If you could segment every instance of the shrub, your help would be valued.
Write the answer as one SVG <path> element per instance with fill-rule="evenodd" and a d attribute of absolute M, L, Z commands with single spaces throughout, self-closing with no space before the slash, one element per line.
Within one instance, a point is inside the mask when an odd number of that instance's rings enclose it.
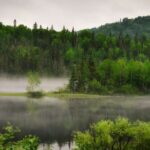
<path fill-rule="evenodd" d="M 107 120 L 103 120 L 97 123 L 92 125 L 88 131 L 84 132 L 77 132 L 74 137 L 75 142 L 76 146 L 76 150 L 149 150 L 150 148 L 150 123 L 142 122 L 136 121 L 138 122 L 129 122 L 128 119 L 123 118 L 119 118 L 114 121 Z"/>
<path fill-rule="evenodd" d="M 89 82 L 89 89 L 91 92 L 98 93 L 101 91 L 101 86 L 100 82 L 95 79 Z"/>
<path fill-rule="evenodd" d="M 39 138 L 35 136 L 30 135 L 23 138 L 23 139 L 17 141 L 15 140 L 16 138 L 16 134 L 21 131 L 19 129 L 14 127 L 10 124 L 8 124 L 8 125 L 4 127 L 3 132 L 4 133 L 0 133 L 0 150 L 37 150 L 39 143 Z"/>
<path fill-rule="evenodd" d="M 44 93 L 41 91 L 36 91 L 32 92 L 27 92 L 27 96 L 33 98 L 40 98 L 44 96 Z"/>
<path fill-rule="evenodd" d="M 123 85 L 117 90 L 121 93 L 126 94 L 132 94 L 139 93 L 138 89 L 133 86 L 130 84 L 125 84 L 127 85 Z"/>
<path fill-rule="evenodd" d="M 41 91 L 39 87 L 41 82 L 39 75 L 37 72 L 29 72 L 27 78 L 28 76 L 28 81 L 27 92 L 27 96 L 30 97 L 35 98 L 39 98 L 43 96 L 44 96 L 43 92 Z"/>

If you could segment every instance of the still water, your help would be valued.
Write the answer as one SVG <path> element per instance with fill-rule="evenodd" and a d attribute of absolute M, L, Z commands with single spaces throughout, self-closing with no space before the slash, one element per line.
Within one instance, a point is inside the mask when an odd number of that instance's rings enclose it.
<path fill-rule="evenodd" d="M 51 98 L 47 97 L 40 99 L 31 99 L 24 97 L 0 97 L 0 128 L 8 122 L 9 122 L 18 127 L 22 130 L 21 136 L 29 134 L 33 134 L 39 136 L 41 140 L 41 144 L 39 148 L 41 150 L 48 150 L 49 145 L 52 145 L 53 150 L 67 150 L 71 149 L 72 145 L 72 136 L 75 131 L 80 130 L 82 131 L 88 128 L 90 124 L 99 120 L 108 118 L 110 119 L 114 119 L 118 116 L 124 116 L 129 118 L 132 120 L 136 120 L 138 119 L 146 121 L 150 121 L 150 96 L 131 96 L 127 97 L 123 96 L 102 96 L 101 98 L 95 99 L 72 99 L 68 100 L 55 98 Z"/>

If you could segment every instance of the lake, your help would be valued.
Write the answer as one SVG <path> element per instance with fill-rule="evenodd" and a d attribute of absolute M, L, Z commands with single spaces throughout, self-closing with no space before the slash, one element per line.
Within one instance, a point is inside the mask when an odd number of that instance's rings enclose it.
<path fill-rule="evenodd" d="M 0 96 L 0 127 L 4 126 L 8 122 L 9 122 L 18 127 L 22 130 L 21 136 L 29 134 L 33 134 L 39 136 L 41 140 L 41 145 L 39 146 L 39 150 L 47 150 L 51 143 L 53 150 L 67 150 L 71 149 L 72 145 L 73 145 L 72 138 L 73 133 L 78 130 L 82 131 L 88 129 L 89 125 L 99 120 L 106 119 L 114 119 L 119 116 L 127 117 L 132 120 L 138 120 L 138 119 L 146 121 L 150 121 L 150 96 L 103 96 L 99 98 L 95 99 L 72 99 L 74 98 L 68 100 L 56 98 L 45 97 L 41 99 L 33 99 L 25 97 L 8 97 Z"/>

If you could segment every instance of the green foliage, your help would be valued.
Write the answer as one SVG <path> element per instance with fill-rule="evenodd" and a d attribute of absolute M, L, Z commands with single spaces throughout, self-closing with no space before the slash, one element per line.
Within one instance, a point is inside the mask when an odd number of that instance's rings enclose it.
<path fill-rule="evenodd" d="M 4 127 L 4 131 L 1 133 L 0 134 L 0 149 L 3 150 L 37 150 L 39 143 L 39 138 L 35 136 L 30 135 L 23 138 L 24 139 L 16 140 L 16 134 L 21 131 L 19 129 L 14 127 L 10 124 L 8 124 L 8 125 Z"/>
<path fill-rule="evenodd" d="M 38 89 L 41 82 L 39 76 L 37 72 L 29 72 L 27 76 L 28 78 L 28 84 L 27 89 L 29 92 L 33 92 L 37 90 L 37 87 Z"/>
<path fill-rule="evenodd" d="M 67 50 L 65 56 L 65 60 L 68 61 L 66 62 L 70 64 L 72 61 L 73 63 L 73 61 L 75 57 L 75 53 L 73 49 L 71 48 Z"/>
<path fill-rule="evenodd" d="M 149 68 L 150 62 L 150 61 L 147 60 L 143 62 L 138 60 L 139 61 L 132 60 L 120 59 L 116 60 L 118 61 L 107 59 L 102 62 L 100 62 L 98 67 L 97 67 L 93 65 L 92 64 L 92 69 L 94 67 L 91 72 L 91 76 L 89 73 L 87 75 L 86 72 L 84 78 L 80 78 L 83 74 L 82 70 L 77 73 L 76 75 L 76 79 L 77 87 L 81 87 L 80 85 L 83 85 L 83 82 L 87 77 L 88 81 L 87 83 L 88 91 L 95 93 L 107 94 L 118 93 L 130 94 L 141 93 L 149 93 L 150 87 L 149 76 L 150 66 Z M 79 91 L 83 91 L 86 92 L 84 89 L 80 90 L 80 88 L 78 88 Z M 88 65 L 89 69 L 91 64 L 88 64 L 89 66 Z M 73 70 L 78 70 L 77 68 Z"/>
<path fill-rule="evenodd" d="M 77 132 L 74 137 L 76 148 L 76 150 L 124 150 L 149 150 L 150 148 L 150 123 L 142 122 L 138 121 L 134 122 L 127 121 L 129 120 L 124 118 L 119 118 L 114 121 L 107 120 L 103 120 L 91 126 L 91 127 L 88 131 L 84 132 Z"/>
<path fill-rule="evenodd" d="M 20 141 L 19 142 L 19 143 L 21 146 L 23 150 L 37 150 L 38 145 L 39 141 L 39 139 L 37 137 L 30 135 L 25 137 Z"/>
<path fill-rule="evenodd" d="M 89 92 L 91 89 L 91 91 L 96 93 L 101 92 L 101 87 L 102 87 L 100 83 L 99 81 L 98 83 L 98 81 L 94 79 L 95 80 L 90 81 L 89 84 Z"/>
<path fill-rule="evenodd" d="M 76 92 L 78 89 L 78 78 L 77 69 L 76 65 L 73 65 L 72 70 L 72 74 L 71 75 L 69 87 L 70 87 L 71 91 Z"/>
<path fill-rule="evenodd" d="M 125 84 L 127 85 L 122 85 L 118 90 L 117 92 L 125 94 L 131 94 L 140 93 L 137 88 L 136 88 L 130 84 Z"/>
<path fill-rule="evenodd" d="M 121 32 L 127 34 L 131 36 L 135 36 L 133 35 L 137 34 L 141 36 L 143 36 L 144 39 L 145 36 L 149 36 L 150 38 L 150 27 L 149 29 L 150 21 L 150 16 L 145 16 L 141 17 L 138 17 L 134 19 L 131 19 L 125 18 L 117 22 L 109 24 L 104 25 L 98 28 L 95 28 L 91 30 L 97 33 L 101 33 L 110 34 L 110 33 L 114 35 L 119 35 L 120 33 Z"/>
<path fill-rule="evenodd" d="M 132 93 L 140 91 L 142 93 L 150 93 L 150 26 L 149 22 L 150 16 L 145 17 L 140 17 L 133 19 L 124 18 L 121 22 L 103 26 L 98 29 L 88 30 L 84 30 L 75 32 L 73 28 L 71 32 L 64 28 L 60 32 L 56 32 L 54 29 L 48 30 L 49 29 L 38 28 L 37 22 L 34 24 L 34 28 L 30 29 L 22 25 L 13 27 L 0 24 L 0 72 L 16 74 L 23 74 L 32 70 L 32 72 L 38 72 L 41 74 L 47 74 L 58 75 L 69 74 L 71 77 L 69 86 L 71 91 L 76 92 L 85 92 L 102 93 L 102 91 L 113 93 L 117 92 L 126 93 L 133 87 Z M 28 91 L 32 91 L 33 86 L 30 86 Z M 96 87 L 93 87 L 94 83 Z"/>
<path fill-rule="evenodd" d="M 44 93 L 42 91 L 38 91 L 30 92 L 32 91 L 29 92 L 28 90 L 27 95 L 28 97 L 35 98 L 40 98 L 44 96 Z"/>
<path fill-rule="evenodd" d="M 39 76 L 40 75 L 36 72 L 29 72 L 28 75 L 28 81 L 27 92 L 29 97 L 33 97 L 38 98 L 43 96 L 43 93 L 42 92 L 39 88 L 39 86 L 41 82 Z"/>

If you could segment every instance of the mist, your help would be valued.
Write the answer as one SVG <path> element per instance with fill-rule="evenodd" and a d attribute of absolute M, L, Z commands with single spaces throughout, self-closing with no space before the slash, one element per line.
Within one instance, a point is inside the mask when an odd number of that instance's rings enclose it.
<path fill-rule="evenodd" d="M 0 84 L 1 84 L 0 88 L 0 92 L 26 92 L 27 84 L 28 86 L 27 77 L 17 76 L 1 75 L 0 76 Z M 59 89 L 63 88 L 68 84 L 69 80 L 67 77 L 41 77 L 41 83 L 39 88 L 44 91 L 47 92 L 51 92 L 59 90 Z"/>

